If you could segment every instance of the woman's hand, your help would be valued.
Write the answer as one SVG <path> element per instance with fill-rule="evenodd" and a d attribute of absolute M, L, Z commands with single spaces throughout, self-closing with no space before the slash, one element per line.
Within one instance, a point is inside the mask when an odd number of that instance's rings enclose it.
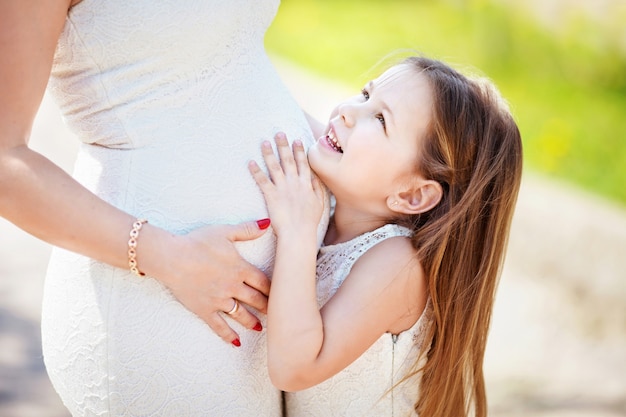
<path fill-rule="evenodd" d="M 253 160 L 249 164 L 249 169 L 265 198 L 272 225 L 278 237 L 286 233 L 298 233 L 303 230 L 315 232 L 322 215 L 324 204 L 324 192 L 321 184 L 312 172 L 309 166 L 302 142 L 294 141 L 292 151 L 284 134 L 279 132 L 275 137 L 276 146 L 280 160 L 276 157 L 270 143 L 264 142 L 261 149 L 269 174 L 269 178 Z"/>
<path fill-rule="evenodd" d="M 261 312 L 266 313 L 270 284 L 268 277 L 261 271 L 243 259 L 235 247 L 233 242 L 251 240 L 261 237 L 269 225 L 269 221 L 265 219 L 233 225 L 213 225 L 200 228 L 182 236 L 173 236 L 174 242 L 166 242 L 168 252 L 176 257 L 166 262 L 170 265 L 154 265 L 154 258 L 146 264 L 156 268 L 153 275 L 149 269 L 145 271 L 167 286 L 174 296 L 189 310 L 206 322 L 217 335 L 227 342 L 239 347 L 239 336 L 228 324 L 224 318 L 226 313 L 232 310 L 236 301 L 241 304 L 231 317 L 250 330 L 262 331 L 259 319 L 246 308 L 244 304 L 252 307 Z M 148 241 L 150 236 L 140 237 Z M 147 225 L 146 232 L 152 229 Z"/>

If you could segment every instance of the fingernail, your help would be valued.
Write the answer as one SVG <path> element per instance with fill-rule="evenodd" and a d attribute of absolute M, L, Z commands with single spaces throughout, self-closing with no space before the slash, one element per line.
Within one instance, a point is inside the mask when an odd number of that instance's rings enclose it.
<path fill-rule="evenodd" d="M 263 327 L 261 323 L 259 322 L 257 322 L 255 326 L 254 325 L 253 330 L 257 331 L 259 332 L 263 330 Z"/>
<path fill-rule="evenodd" d="M 257 226 L 258 224 L 259 229 L 263 230 L 267 229 L 270 225 L 271 222 L 269 218 L 265 218 L 257 221 Z"/>
<path fill-rule="evenodd" d="M 234 339 L 231 343 L 235 346 L 238 347 L 242 346 L 241 345 L 241 343 L 239 339 L 239 338 Z"/>

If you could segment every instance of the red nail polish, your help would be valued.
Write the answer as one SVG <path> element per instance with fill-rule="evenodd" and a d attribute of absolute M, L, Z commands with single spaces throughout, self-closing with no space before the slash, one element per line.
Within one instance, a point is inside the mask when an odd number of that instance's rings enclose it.
<path fill-rule="evenodd" d="M 238 347 L 242 346 L 241 345 L 241 343 L 239 339 L 239 338 L 234 339 L 231 343 L 235 346 Z"/>
<path fill-rule="evenodd" d="M 263 230 L 267 229 L 270 225 L 270 223 L 271 223 L 269 218 L 265 218 L 257 221 L 257 226 L 258 224 L 259 229 Z"/>
<path fill-rule="evenodd" d="M 257 331 L 259 332 L 263 330 L 263 327 L 261 323 L 259 322 L 257 322 L 255 326 L 254 325 L 253 330 Z"/>

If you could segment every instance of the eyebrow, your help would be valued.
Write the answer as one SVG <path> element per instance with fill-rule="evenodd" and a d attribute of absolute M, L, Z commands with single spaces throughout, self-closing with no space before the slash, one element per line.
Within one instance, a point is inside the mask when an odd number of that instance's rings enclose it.
<path fill-rule="evenodd" d="M 386 114 L 388 115 L 391 123 L 394 127 L 395 130 L 394 116 L 393 113 L 386 103 L 384 101 L 380 100 L 381 105 Z M 367 86 L 366 86 L 369 91 L 373 93 L 375 89 L 375 85 L 373 80 L 372 80 L 368 82 Z M 384 121 L 387 122 L 387 116 Z"/>

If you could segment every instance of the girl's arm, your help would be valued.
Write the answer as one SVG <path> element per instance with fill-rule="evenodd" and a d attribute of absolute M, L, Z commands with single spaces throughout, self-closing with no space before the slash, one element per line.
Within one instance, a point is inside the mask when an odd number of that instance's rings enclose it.
<path fill-rule="evenodd" d="M 301 390 L 322 382 L 346 367 L 363 353 L 386 331 L 399 332 L 408 328 L 417 320 L 424 307 L 426 299 L 423 275 L 409 240 L 401 237 L 385 240 L 371 249 L 359 259 L 339 290 L 320 311 L 317 306 L 315 276 L 316 255 L 317 251 L 315 233 L 322 207 L 318 184 L 313 180 L 301 144 L 295 141 L 293 156 L 283 135 L 276 138 L 280 164 L 266 141 L 261 150 L 267 165 L 271 180 L 252 162 L 250 167 L 252 173 L 264 194 L 277 238 L 277 253 L 268 308 L 268 367 L 273 382 L 278 388 L 288 391 Z"/>
<path fill-rule="evenodd" d="M 71 0 L 9 0 L 0 2 L 0 120 L 0 215 L 42 240 L 124 269 L 128 269 L 128 239 L 134 217 L 108 204 L 84 188 L 57 166 L 27 146 L 33 121 L 46 87 L 57 42 L 64 25 Z M 259 228 L 252 223 L 239 226 L 216 226 L 204 228 L 184 236 L 175 236 L 148 223 L 143 227 L 138 240 L 137 259 L 141 270 L 164 283 L 185 306 L 206 321 L 216 333 L 230 343 L 237 335 L 217 312 L 231 310 L 234 297 L 263 311 L 266 306 L 266 296 L 270 289 L 267 277 L 240 258 L 231 241 L 259 237 Z M 249 328 L 253 328 L 258 320 L 245 309 L 240 309 L 236 319 Z"/>

